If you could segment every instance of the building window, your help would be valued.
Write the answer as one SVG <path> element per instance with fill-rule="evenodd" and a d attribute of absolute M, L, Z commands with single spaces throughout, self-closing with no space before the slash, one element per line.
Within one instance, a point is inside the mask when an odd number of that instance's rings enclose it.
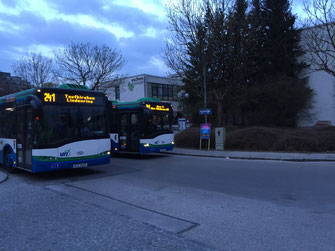
<path fill-rule="evenodd" d="M 158 85 L 156 84 L 151 84 L 152 92 L 152 97 L 154 98 L 158 98 Z"/>
<path fill-rule="evenodd" d="M 115 93 L 115 100 L 120 100 L 120 86 L 118 85 L 116 86 L 115 87 L 115 91 L 114 89 Z"/>
<path fill-rule="evenodd" d="M 167 84 L 163 84 L 151 83 L 151 97 L 160 99 L 166 101 L 170 101 L 177 100 L 177 93 L 181 90 L 181 86 Z"/>

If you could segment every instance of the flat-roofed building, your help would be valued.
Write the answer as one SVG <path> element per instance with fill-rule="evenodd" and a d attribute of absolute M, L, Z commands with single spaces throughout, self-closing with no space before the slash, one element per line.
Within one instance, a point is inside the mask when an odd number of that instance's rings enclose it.
<path fill-rule="evenodd" d="M 309 27 L 302 30 L 302 36 L 301 43 L 302 47 L 306 49 L 306 53 L 302 59 L 307 63 L 311 65 L 307 68 L 304 72 L 301 77 L 308 77 L 308 83 L 311 89 L 313 89 L 315 94 L 314 100 L 313 107 L 310 111 L 311 116 L 308 120 L 304 119 L 300 120 L 299 126 L 329 125 L 335 125 L 335 77 L 332 75 L 324 71 L 315 71 L 316 66 L 313 62 L 319 63 L 317 57 L 311 53 L 308 49 L 308 43 L 310 43 L 313 36 L 317 34 L 326 41 L 329 37 L 328 34 L 322 34 L 326 31 L 321 25 L 316 27 Z M 329 50 L 330 55 L 322 55 L 323 51 L 320 51 L 320 56 L 329 58 L 329 63 L 334 66 L 334 50 Z M 313 39 L 315 43 L 318 41 Z"/>
<path fill-rule="evenodd" d="M 108 96 L 109 100 L 115 100 L 127 102 L 136 100 L 144 97 L 157 98 L 163 101 L 170 103 L 175 111 L 179 110 L 178 109 L 178 93 L 182 90 L 183 86 L 182 82 L 179 78 L 173 77 L 163 77 L 144 74 L 123 78 L 118 81 L 116 81 L 104 84 L 105 92 Z"/>
<path fill-rule="evenodd" d="M 27 89 L 31 87 L 29 83 L 21 78 L 16 76 L 11 76 L 11 74 L 6 72 L 0 72 L 0 96 L 3 96 L 12 93 Z"/>

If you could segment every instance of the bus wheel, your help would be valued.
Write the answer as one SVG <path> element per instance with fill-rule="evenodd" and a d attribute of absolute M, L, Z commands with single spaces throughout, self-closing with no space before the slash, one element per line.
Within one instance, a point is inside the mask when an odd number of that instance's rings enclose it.
<path fill-rule="evenodd" d="M 10 160 L 9 155 L 11 152 L 7 147 L 4 153 L 4 164 L 5 168 L 8 172 L 13 173 L 17 172 L 17 170 L 13 165 L 12 161 Z"/>

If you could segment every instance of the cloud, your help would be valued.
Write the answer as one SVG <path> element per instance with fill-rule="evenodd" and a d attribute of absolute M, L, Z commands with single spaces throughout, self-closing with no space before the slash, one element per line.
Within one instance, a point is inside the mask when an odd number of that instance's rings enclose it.
<path fill-rule="evenodd" d="M 166 35 L 167 20 L 164 11 L 164 0 L 91 0 L 87 1 L 79 0 L 59 0 L 55 1 L 39 0 L 0 0 L 0 71 L 11 71 L 11 64 L 29 51 L 39 51 L 46 55 L 52 55 L 53 51 L 68 45 L 72 42 L 90 42 L 94 44 L 106 44 L 113 48 L 119 49 L 128 62 L 123 71 L 131 75 L 144 73 L 162 75 L 166 74 L 166 68 L 161 57 L 161 53 Z M 294 0 L 293 13 L 301 13 L 302 0 Z"/>
<path fill-rule="evenodd" d="M 11 64 L 29 51 L 38 51 L 47 56 L 51 56 L 53 51 L 68 45 L 72 42 L 90 42 L 93 44 L 106 44 L 114 48 L 121 50 L 128 62 L 124 70 L 129 74 L 138 74 L 141 69 L 147 69 L 149 74 L 161 73 L 162 69 L 154 58 L 158 58 L 161 50 L 162 44 L 161 38 L 164 34 L 166 23 L 156 15 L 138 8 L 115 4 L 105 1 L 94 0 L 90 1 L 66 0 L 62 0 L 52 3 L 41 0 L 32 1 L 28 0 L 19 0 L 15 1 L 0 1 L 0 71 L 11 71 Z"/>
<path fill-rule="evenodd" d="M 86 19 L 86 23 L 95 23 L 99 22 L 108 25 L 116 24 L 121 28 L 128 32 L 132 32 L 137 35 L 145 32 L 148 27 L 155 29 L 160 29 L 166 26 L 166 20 L 162 20 L 156 15 L 152 13 L 147 13 L 139 8 L 122 4 L 111 3 L 111 1 L 95 0 L 91 1 L 69 0 L 59 0 L 51 5 L 54 6 L 52 7 L 72 21 L 70 17 L 74 17 L 83 19 L 82 24 L 84 24 Z M 123 3 L 123 1 L 118 1 Z"/>

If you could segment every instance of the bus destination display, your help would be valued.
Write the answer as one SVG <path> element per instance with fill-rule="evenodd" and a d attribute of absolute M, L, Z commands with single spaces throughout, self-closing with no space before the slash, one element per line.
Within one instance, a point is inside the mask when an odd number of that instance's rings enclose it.
<path fill-rule="evenodd" d="M 168 105 L 160 104 L 152 104 L 146 103 L 146 108 L 147 108 L 154 111 L 170 111 L 170 109 Z"/>
<path fill-rule="evenodd" d="M 65 103 L 92 104 L 102 104 L 103 102 L 103 97 L 98 96 L 86 95 L 78 94 L 60 93 L 56 93 L 47 92 L 43 93 L 43 101 L 47 103 Z"/>

